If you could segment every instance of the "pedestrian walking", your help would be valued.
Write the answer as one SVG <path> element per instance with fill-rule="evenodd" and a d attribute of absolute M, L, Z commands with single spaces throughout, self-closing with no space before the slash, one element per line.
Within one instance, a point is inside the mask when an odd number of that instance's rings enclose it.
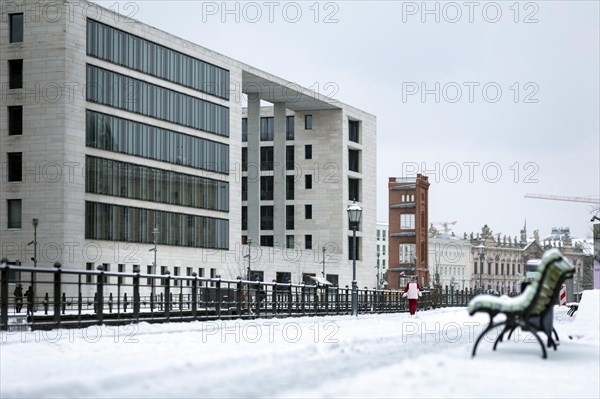
<path fill-rule="evenodd" d="M 25 293 L 25 297 L 27 302 L 27 316 L 33 316 L 33 307 L 34 303 L 33 290 L 31 286 L 30 285 Z"/>
<path fill-rule="evenodd" d="M 405 286 L 403 297 L 408 298 L 409 312 L 411 316 L 415 315 L 417 307 L 417 301 L 420 296 L 422 296 L 421 289 L 420 285 L 416 282 L 416 276 L 412 276 L 411 281 Z"/>
<path fill-rule="evenodd" d="M 16 313 L 20 313 L 22 308 L 23 302 L 23 288 L 22 284 L 18 284 L 15 289 L 14 291 L 15 303 L 15 311 Z"/>

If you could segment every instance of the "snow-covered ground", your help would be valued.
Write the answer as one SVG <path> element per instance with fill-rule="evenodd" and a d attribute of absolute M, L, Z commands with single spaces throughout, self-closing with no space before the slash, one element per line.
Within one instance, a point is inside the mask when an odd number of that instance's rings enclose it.
<path fill-rule="evenodd" d="M 470 358 L 474 340 L 487 322 L 486 315 L 469 316 L 464 308 L 451 308 L 420 312 L 415 319 L 406 314 L 346 316 L 240 321 L 178 323 L 113 327 L 102 326 L 78 330 L 60 330 L 45 332 L 3 332 L 0 345 L 0 398 L 82 397 L 103 398 L 136 397 L 177 398 L 214 397 L 484 397 L 504 398 L 509 397 L 600 398 L 600 291 L 586 291 L 578 311 L 573 318 L 566 315 L 567 308 L 555 308 L 555 327 L 561 339 L 558 351 L 549 351 L 547 360 L 542 359 L 540 346 L 527 333 L 520 332 L 508 342 L 500 343 L 496 352 L 491 349 L 494 336 L 480 343 L 477 357 Z"/>

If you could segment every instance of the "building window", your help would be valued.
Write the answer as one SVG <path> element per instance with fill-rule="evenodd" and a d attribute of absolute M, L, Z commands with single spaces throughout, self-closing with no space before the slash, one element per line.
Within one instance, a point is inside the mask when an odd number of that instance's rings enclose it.
<path fill-rule="evenodd" d="M 247 147 L 243 147 L 242 150 L 242 158 L 241 156 L 242 162 L 242 171 L 247 171 L 248 169 L 248 149 Z"/>
<path fill-rule="evenodd" d="M 312 159 L 312 145 L 305 145 L 305 159 Z"/>
<path fill-rule="evenodd" d="M 272 235 L 268 235 L 268 236 L 261 235 L 260 238 L 260 244 L 261 246 L 272 247 L 274 246 L 274 240 Z"/>
<path fill-rule="evenodd" d="M 312 249 L 312 235 L 305 235 L 305 249 Z"/>
<path fill-rule="evenodd" d="M 414 230 L 415 228 L 415 215 L 413 214 L 401 214 L 400 217 L 400 229 L 405 230 Z"/>
<path fill-rule="evenodd" d="M 8 216 L 8 221 L 7 228 L 21 229 L 21 205 L 22 207 L 21 199 L 13 199 L 7 200 Z"/>
<path fill-rule="evenodd" d="M 310 277 L 316 277 L 316 274 L 314 273 L 303 273 L 302 276 L 302 284 L 309 285 L 315 285 L 315 280 Z"/>
<path fill-rule="evenodd" d="M 229 137 L 229 108 L 225 106 L 182 93 L 173 90 L 88 64 L 86 79 L 86 97 L 89 101 L 180 125 L 226 137 Z M 135 93 L 152 93 L 154 101 L 150 101 L 151 96 L 141 96 L 148 101 L 132 101 L 130 97 L 120 91 L 117 95 L 115 88 L 135 88 Z M 118 45 L 105 47 L 114 49 Z"/>
<path fill-rule="evenodd" d="M 247 118 L 242 118 L 242 142 L 246 142 L 249 140 L 247 139 L 248 131 Z"/>
<path fill-rule="evenodd" d="M 353 142 L 359 143 L 359 121 L 349 121 L 349 140 Z"/>
<path fill-rule="evenodd" d="M 294 146 L 286 146 L 286 170 L 294 170 L 295 166 L 294 155 Z"/>
<path fill-rule="evenodd" d="M 247 206 L 242 206 L 242 212 L 241 229 L 243 230 L 247 230 Z"/>
<path fill-rule="evenodd" d="M 307 114 L 309 115 L 305 115 L 305 129 L 307 130 L 311 130 L 313 125 L 313 118 L 311 114 Z"/>
<path fill-rule="evenodd" d="M 287 284 L 291 283 L 291 273 L 289 272 L 276 272 L 276 282 L 278 283 L 282 283 Z"/>
<path fill-rule="evenodd" d="M 8 106 L 8 135 L 22 135 L 23 115 L 23 106 Z"/>
<path fill-rule="evenodd" d="M 348 237 L 348 246 L 349 250 L 348 255 L 348 259 L 351 260 L 353 259 L 354 241 L 352 236 Z M 360 237 L 356 237 L 356 260 L 360 260 L 361 258 L 360 248 L 362 246 L 360 245 L 361 239 Z"/>
<path fill-rule="evenodd" d="M 305 205 L 305 219 L 312 219 L 312 205 Z"/>
<path fill-rule="evenodd" d="M 110 272 L 110 264 L 106 263 L 103 263 L 102 266 L 102 271 L 106 272 Z M 109 284 L 110 282 L 110 276 L 106 275 L 104 275 L 103 278 L 103 283 L 105 284 Z"/>
<path fill-rule="evenodd" d="M 415 263 L 416 261 L 416 244 L 399 244 L 399 262 L 402 263 Z"/>
<path fill-rule="evenodd" d="M 286 248 L 293 248 L 295 247 L 294 242 L 294 235 L 286 235 Z"/>
<path fill-rule="evenodd" d="M 23 41 L 23 13 L 17 14 L 9 14 L 10 21 L 9 19 L 10 29 L 10 43 L 17 43 Z"/>
<path fill-rule="evenodd" d="M 274 182 L 274 177 L 272 176 L 261 176 L 260 181 L 260 199 L 263 200 L 273 200 Z"/>
<path fill-rule="evenodd" d="M 349 170 L 352 171 L 356 172 L 360 172 L 359 166 L 360 152 L 359 150 L 348 149 L 349 159 Z"/>
<path fill-rule="evenodd" d="M 86 271 L 93 271 L 94 269 L 94 263 L 86 263 Z M 86 283 L 92 283 L 92 275 L 86 275 L 85 279 Z"/>
<path fill-rule="evenodd" d="M 180 267 L 174 267 L 174 276 L 179 276 L 180 274 Z M 179 284 L 179 280 L 175 279 L 173 281 L 173 285 L 176 286 L 180 285 Z"/>
<path fill-rule="evenodd" d="M 476 261 L 474 261 L 474 273 L 472 274 L 477 274 L 478 272 L 478 262 Z"/>
<path fill-rule="evenodd" d="M 192 273 L 192 267 L 187 267 L 186 270 L 186 276 L 191 277 Z M 191 280 L 187 280 L 186 282 L 186 286 L 190 286 L 192 285 L 192 281 Z"/>
<path fill-rule="evenodd" d="M 262 117 L 260 120 L 260 141 L 273 141 L 274 135 L 274 118 L 272 117 Z"/>
<path fill-rule="evenodd" d="M 124 273 L 125 271 L 125 265 L 123 264 L 118 264 L 118 272 L 120 273 Z M 123 284 L 123 277 L 118 275 L 117 282 L 119 285 Z"/>
<path fill-rule="evenodd" d="M 22 152 L 16 153 L 7 153 L 8 171 L 7 169 L 8 175 L 8 182 L 17 182 L 22 181 Z"/>
<path fill-rule="evenodd" d="M 103 150 L 145 158 L 174 164 L 223 173 L 229 173 L 229 146 L 221 143 L 158 127 L 88 110 L 86 114 L 86 146 Z M 117 87 L 135 87 L 131 85 Z"/>
<path fill-rule="evenodd" d="M 295 226 L 294 225 L 294 216 L 295 211 L 294 209 L 294 205 L 287 205 L 286 208 L 286 229 L 289 230 L 294 230 Z"/>
<path fill-rule="evenodd" d="M 348 199 L 352 201 L 360 201 L 359 189 L 360 185 L 360 181 L 359 179 L 349 178 L 349 186 Z"/>
<path fill-rule="evenodd" d="M 230 91 L 230 76 L 229 71 L 199 60 L 188 55 L 157 44 L 88 18 L 87 23 L 87 54 L 91 56 L 175 83 L 222 98 L 229 99 Z"/>
<path fill-rule="evenodd" d="M 107 159 L 86 156 L 85 190 L 89 193 L 107 195 L 182 206 L 227 211 L 229 206 L 229 191 L 228 182 L 190 175 Z"/>
<path fill-rule="evenodd" d="M 273 206 L 261 206 L 260 209 L 260 229 L 263 230 L 273 230 Z"/>
<path fill-rule="evenodd" d="M 381 230 L 377 229 L 377 240 L 380 240 Z"/>
<path fill-rule="evenodd" d="M 339 276 L 334 274 L 326 274 L 326 280 L 330 282 L 334 286 L 339 286 Z"/>
<path fill-rule="evenodd" d="M 294 127 L 295 117 L 293 116 L 287 116 L 286 119 L 286 140 L 294 140 L 295 132 L 295 125 Z"/>
<path fill-rule="evenodd" d="M 387 231 L 385 230 L 383 230 L 382 239 L 382 241 L 386 241 Z"/>
<path fill-rule="evenodd" d="M 294 196 L 295 176 L 291 175 L 287 175 L 289 176 L 286 176 L 286 200 L 294 200 Z"/>
<path fill-rule="evenodd" d="M 273 147 L 261 147 L 260 150 L 260 170 L 264 171 L 268 171 L 273 170 L 273 159 L 274 161 Z"/>
<path fill-rule="evenodd" d="M 382 247 L 382 255 L 384 255 L 385 257 L 386 253 L 386 247 L 384 244 Z"/>
<path fill-rule="evenodd" d="M 312 175 L 307 174 L 306 176 L 305 174 L 305 189 L 312 189 Z"/>
<path fill-rule="evenodd" d="M 248 178 L 244 176 L 243 178 L 242 176 L 242 201 L 247 201 L 248 187 Z"/>
<path fill-rule="evenodd" d="M 8 60 L 9 70 L 9 89 L 18 89 L 22 88 L 23 80 L 23 60 Z"/>

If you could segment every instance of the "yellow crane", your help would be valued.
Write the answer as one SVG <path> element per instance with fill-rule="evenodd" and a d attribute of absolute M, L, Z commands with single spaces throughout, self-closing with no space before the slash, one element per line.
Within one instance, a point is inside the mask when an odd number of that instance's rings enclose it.
<path fill-rule="evenodd" d="M 595 206 L 600 206 L 600 198 L 594 197 L 578 197 L 553 195 L 541 194 L 526 194 L 524 198 L 532 198 L 541 199 L 562 201 L 573 202 L 587 203 L 597 205 Z"/>

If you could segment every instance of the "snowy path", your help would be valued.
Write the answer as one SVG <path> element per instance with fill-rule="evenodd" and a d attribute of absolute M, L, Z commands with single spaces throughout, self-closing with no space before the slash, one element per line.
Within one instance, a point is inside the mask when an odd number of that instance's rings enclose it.
<path fill-rule="evenodd" d="M 542 360 L 539 345 L 523 333 L 492 352 L 490 342 L 481 342 L 477 358 L 471 360 L 470 353 L 474 339 L 487 320 L 484 316 L 469 317 L 464 309 L 456 308 L 421 312 L 418 319 L 410 319 L 407 314 L 350 316 L 243 321 L 180 323 L 96 328 L 28 333 L 3 333 L 0 348 L 0 397 L 183 397 L 416 397 L 599 397 L 600 351 L 598 317 L 598 292 L 593 292 L 575 318 L 568 318 L 565 308 L 555 310 L 556 327 L 561 338 L 560 350 L 549 352 L 549 360 Z M 579 339 L 569 340 L 568 335 L 575 333 Z"/>

